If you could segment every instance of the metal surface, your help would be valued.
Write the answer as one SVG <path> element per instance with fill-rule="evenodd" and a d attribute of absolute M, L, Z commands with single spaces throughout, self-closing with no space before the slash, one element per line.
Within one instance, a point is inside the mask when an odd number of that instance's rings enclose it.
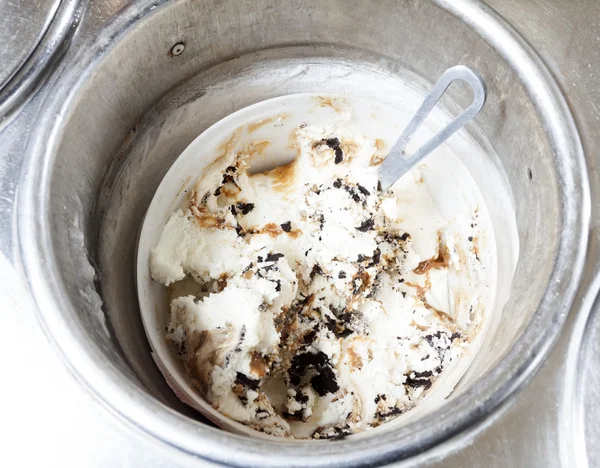
<path fill-rule="evenodd" d="M 485 103 L 486 95 L 485 84 L 477 74 L 465 66 L 455 66 L 445 71 L 426 97 L 414 116 L 390 151 L 381 165 L 379 171 L 381 190 L 386 191 L 399 179 L 455 133 L 464 127 L 481 109 Z M 410 154 L 407 154 L 406 149 L 415 133 L 422 125 L 449 86 L 456 81 L 462 81 L 470 86 L 473 96 L 473 102 L 449 123 L 420 147 L 411 149 Z"/>
<path fill-rule="evenodd" d="M 600 151 L 600 49 L 596 45 L 600 5 L 593 1 L 520 1 L 494 0 L 490 2 L 541 55 L 561 85 L 580 130 L 591 176 L 593 213 L 584 281 L 565 330 L 546 364 L 511 406 L 479 428 L 478 432 L 452 440 L 435 450 L 428 465 L 457 467 L 468 466 L 573 466 L 587 463 L 585 436 L 592 466 L 598 460 L 597 417 L 599 405 L 594 397 L 599 369 L 594 337 L 599 327 L 596 313 L 588 322 L 587 314 L 594 302 L 598 265 L 598 215 L 600 211 L 596 157 Z M 6 385 L 1 389 L 3 422 L 11 427 L 2 452 L 9 465 L 84 466 L 146 465 L 151 466 L 198 466 L 198 459 L 169 449 L 112 415 L 69 375 L 37 324 L 32 304 L 23 285 L 18 255 L 15 251 L 15 199 L 24 146 L 41 102 L 39 94 L 8 126 L 0 130 L 0 234 L 2 287 L 0 323 L 11 332 L 7 339 L 0 340 L 4 368 L 19 384 Z M 75 51 L 82 40 L 95 35 L 98 26 L 120 7 L 118 2 L 98 1 L 91 4 L 81 30 L 74 39 Z"/>
<path fill-rule="evenodd" d="M 37 121 L 19 194 L 19 227 L 23 261 L 44 326 L 73 369 L 99 397 L 127 419 L 170 445 L 208 460 L 237 465 L 286 466 L 343 466 L 387 463 L 415 456 L 480 423 L 510 398 L 531 376 L 557 335 L 576 290 L 587 237 L 588 203 L 587 182 L 579 141 L 560 93 L 533 53 L 483 6 L 466 0 L 450 4 L 423 3 L 414 8 L 398 6 L 393 17 L 386 1 L 369 5 L 369 14 L 380 21 L 364 35 L 356 36 L 344 27 L 363 18 L 365 3 L 357 2 L 342 11 L 341 4 L 305 1 L 300 9 L 264 1 L 241 6 L 235 1 L 218 3 L 225 16 L 216 15 L 217 4 L 209 3 L 210 14 L 186 2 L 137 2 L 118 16 L 94 44 L 84 47 L 52 88 Z M 204 122 L 275 93 L 298 92 L 303 84 L 322 91 L 353 92 L 343 82 L 343 73 L 371 69 L 369 80 L 355 80 L 362 88 L 380 90 L 375 74 L 418 86 L 418 79 L 404 70 L 403 62 L 429 81 L 458 60 L 472 67 L 474 59 L 490 89 L 490 102 L 502 102 L 478 115 L 477 124 L 497 151 L 515 199 L 516 220 L 521 240 L 519 262 L 505 311 L 488 330 L 467 374 L 456 387 L 451 402 L 413 422 L 351 440 L 311 444 L 311 450 L 289 441 L 255 440 L 220 431 L 187 416 L 169 392 L 151 360 L 135 301 L 130 255 L 134 250 L 139 222 L 159 179 L 177 153 L 161 151 L 166 140 L 186 143 L 182 113 L 201 131 Z M 434 21 L 444 25 L 447 34 L 445 50 L 423 34 L 423 23 Z M 186 59 L 176 64 L 169 53 L 179 31 L 190 23 L 196 27 L 185 34 Z M 220 39 L 218 50 L 204 31 L 214 25 L 236 33 Z M 339 14 L 326 20 L 327 30 L 320 30 L 330 9 L 338 7 Z M 144 122 L 160 123 L 157 131 L 144 132 Z M 119 145 L 138 123 L 139 127 L 120 152 Z M 303 19 L 304 10 L 313 10 L 315 21 Z M 270 26 L 262 25 L 265 10 L 272 16 Z M 381 45 L 394 33 L 397 46 Z M 291 70 L 298 70 L 302 79 L 289 80 Z M 348 46 L 322 47 L 336 40 Z M 528 167 L 537 175 L 534 181 L 526 177 Z M 319 60 L 323 61 L 326 73 L 317 73 Z M 519 120 L 505 118 L 505 113 L 519 114 Z M 311 45 L 285 49 L 286 43 Z M 240 86 L 224 85 L 228 76 Z M 158 100 L 182 81 L 167 99 Z M 519 150 L 528 153 L 527 161 L 517 156 Z M 495 198 L 487 183 L 484 195 Z M 382 54 L 388 58 L 388 66 L 381 67 Z M 323 88 L 328 81 L 341 88 Z M 504 216 L 491 211 L 492 221 Z M 144 151 L 135 151 L 143 138 Z M 419 54 L 410 43 L 420 43 Z M 253 33 L 262 24 L 261 36 Z M 169 112 L 159 112 L 172 103 Z"/>
<path fill-rule="evenodd" d="M 0 125 L 7 119 L 10 113 L 23 103 L 33 90 L 51 70 L 55 62 L 60 58 L 77 26 L 87 0 L 36 0 L 32 2 L 28 0 L 7 0 L 0 3 L 0 45 L 0 85 Z"/>
<path fill-rule="evenodd" d="M 0 89 L 17 71 L 25 62 L 39 43 L 59 6 L 60 0 L 16 0 L 0 2 L 0 43 L 4 45 L 0 50 Z"/>

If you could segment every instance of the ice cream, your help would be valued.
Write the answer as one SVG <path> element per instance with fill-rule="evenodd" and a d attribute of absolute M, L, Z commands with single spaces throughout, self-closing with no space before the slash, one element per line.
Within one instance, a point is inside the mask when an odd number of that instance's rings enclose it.
<path fill-rule="evenodd" d="M 187 375 L 204 398 L 223 415 L 266 433 L 282 437 L 336 439 L 374 427 L 407 413 L 432 391 L 440 375 L 462 358 L 481 323 L 482 304 L 487 286 L 482 272 L 487 255 L 479 243 L 479 206 L 449 222 L 439 214 L 428 185 L 424 183 L 428 167 L 416 168 L 385 194 L 378 192 L 378 166 L 385 155 L 382 142 L 360 136 L 337 124 L 318 126 L 306 125 L 298 127 L 291 138 L 297 156 L 289 163 L 259 174 L 250 171 L 251 163 L 270 141 L 253 141 L 239 150 L 237 131 L 223 146 L 223 154 L 204 171 L 182 207 L 171 214 L 151 255 L 152 279 L 171 287 L 171 317 L 166 333 L 183 363 Z"/>

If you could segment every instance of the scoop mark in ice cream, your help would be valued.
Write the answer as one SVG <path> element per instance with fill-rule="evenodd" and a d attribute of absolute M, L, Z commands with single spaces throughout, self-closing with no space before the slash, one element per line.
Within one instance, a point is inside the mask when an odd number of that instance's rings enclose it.
<path fill-rule="evenodd" d="M 191 277 L 205 293 L 171 298 L 171 316 L 166 338 L 174 344 L 191 382 L 214 408 L 227 416 L 262 431 L 276 436 L 335 440 L 374 427 L 407 412 L 427 396 L 442 371 L 461 357 L 469 330 L 462 330 L 452 317 L 454 301 L 432 303 L 435 288 L 446 288 L 453 258 L 459 255 L 442 242 L 439 219 L 426 186 L 404 177 L 398 187 L 382 196 L 377 192 L 378 176 L 372 159 L 385 145 L 352 133 L 339 125 L 318 127 L 305 124 L 293 132 L 293 145 L 299 153 L 294 161 L 262 173 L 248 174 L 247 167 L 257 145 L 249 144 L 239 149 L 239 132 L 221 146 L 223 153 L 200 177 L 189 198 L 189 205 L 172 213 L 151 256 L 152 278 L 167 285 Z M 424 222 L 418 229 L 402 220 L 414 218 L 416 212 Z M 402 194 L 411 194 L 411 205 L 401 204 Z M 285 395 L 273 395 L 272 388 L 283 388 Z"/>
<path fill-rule="evenodd" d="M 272 189 L 281 192 L 288 190 L 293 185 L 295 178 L 295 173 L 296 165 L 295 160 L 283 165 L 275 168 L 269 171 L 264 173 L 260 173 L 261 176 L 266 176 L 272 179 Z M 256 175 L 254 173 L 251 177 Z"/>

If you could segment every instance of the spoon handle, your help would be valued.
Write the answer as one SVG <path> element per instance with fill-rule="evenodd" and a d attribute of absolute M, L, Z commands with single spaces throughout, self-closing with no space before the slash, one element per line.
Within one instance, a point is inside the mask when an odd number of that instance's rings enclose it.
<path fill-rule="evenodd" d="M 401 177 L 415 166 L 425 157 L 473 118 L 482 108 L 486 99 L 486 88 L 482 78 L 471 69 L 461 64 L 450 68 L 445 71 L 426 97 L 420 107 L 390 151 L 388 155 L 380 166 L 379 173 L 380 182 L 382 191 L 386 191 Z M 405 150 L 408 143 L 452 82 L 458 80 L 466 82 L 471 88 L 473 92 L 473 100 L 469 107 L 458 115 L 446 126 L 415 151 L 412 155 L 406 155 Z"/>

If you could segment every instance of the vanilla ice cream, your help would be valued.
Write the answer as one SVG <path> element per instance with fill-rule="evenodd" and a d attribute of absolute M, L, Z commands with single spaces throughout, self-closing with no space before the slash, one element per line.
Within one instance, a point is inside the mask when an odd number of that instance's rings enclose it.
<path fill-rule="evenodd" d="M 222 145 L 222 155 L 204 171 L 182 207 L 171 214 L 151 255 L 151 277 L 170 287 L 171 318 L 166 334 L 181 359 L 189 379 L 209 403 L 223 415 L 266 433 L 283 437 L 336 439 L 374 427 L 407 413 L 433 390 L 439 377 L 464 356 L 481 324 L 486 284 L 485 244 L 480 242 L 479 206 L 448 221 L 440 215 L 429 186 L 424 183 L 428 167 L 416 168 L 383 194 L 378 191 L 378 167 L 385 155 L 382 142 L 354 134 L 342 125 L 315 126 L 301 125 L 291 137 L 291 145 L 298 155 L 289 163 L 259 174 L 251 171 L 252 162 L 271 142 L 260 139 L 237 149 L 238 132 Z"/>

